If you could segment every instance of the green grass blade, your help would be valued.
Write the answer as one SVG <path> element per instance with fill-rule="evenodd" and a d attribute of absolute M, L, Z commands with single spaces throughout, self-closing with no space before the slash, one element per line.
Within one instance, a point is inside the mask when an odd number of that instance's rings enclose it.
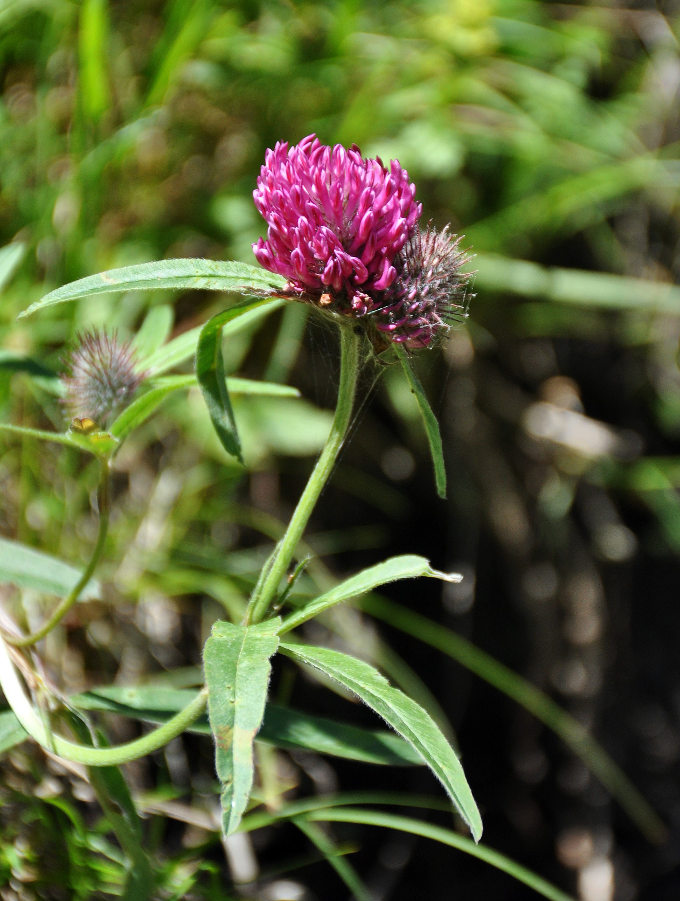
<path fill-rule="evenodd" d="M 215 623 L 204 650 L 204 663 L 206 683 L 208 690 L 208 715 L 216 746 L 216 769 L 222 788 L 223 831 L 227 836 L 237 829 L 249 799 L 252 788 L 254 768 L 253 751 L 254 737 L 262 725 L 271 668 L 270 659 L 278 647 L 277 631 L 280 621 L 273 619 L 265 622 L 247 627 L 219 621 Z"/>
<path fill-rule="evenodd" d="M 394 581 L 423 576 L 439 577 L 448 581 L 460 581 L 460 577 L 436 572 L 431 568 L 428 559 L 415 555 L 402 555 L 389 559 L 362 571 L 327 591 L 284 619 L 279 634 L 284 634 L 335 605 L 368 592 L 381 585 Z"/>
<path fill-rule="evenodd" d="M 378 811 L 369 811 L 358 808 L 338 808 L 313 811 L 305 815 L 307 819 L 313 822 L 344 822 L 376 826 L 405 832 L 439 842 L 467 853 L 510 875 L 550 901 L 576 901 L 573 897 L 568 895 L 541 877 L 502 854 L 481 844 L 477 844 L 449 829 L 400 815 Z"/>
<path fill-rule="evenodd" d="M 416 400 L 421 413 L 433 463 L 437 493 L 442 499 L 446 499 L 446 474 L 441 436 L 438 423 L 420 382 L 412 369 L 407 352 L 400 346 L 395 343 L 394 348 Z"/>
<path fill-rule="evenodd" d="M 423 810 L 435 810 L 446 812 L 450 810 L 448 802 L 430 796 L 406 794 L 402 791 L 386 792 L 356 791 L 358 792 L 336 792 L 324 795 L 318 795 L 289 802 L 273 812 L 260 809 L 249 814 L 243 818 L 241 831 L 248 832 L 271 825 L 277 822 L 306 814 L 313 811 L 357 805 L 374 805 L 416 808 Z"/>
<path fill-rule="evenodd" d="M 215 7 L 207 0 L 176 0 L 174 4 L 169 4 L 163 15 L 169 17 L 168 26 L 157 46 L 154 58 L 157 66 L 146 101 L 147 106 L 161 104 L 172 86 L 179 81 L 182 67 L 185 63 L 196 51 L 201 42 L 205 37 L 211 19 L 216 13 Z"/>
<path fill-rule="evenodd" d="M 474 839 L 479 841 L 482 831 L 481 818 L 458 758 L 437 725 L 423 708 L 398 689 L 393 687 L 375 668 L 362 661 L 340 652 L 325 648 L 299 645 L 281 644 L 281 651 L 298 662 L 317 669 L 353 693 L 376 712 L 399 734 L 413 746 L 443 785 L 457 810 L 469 827 Z"/>
<path fill-rule="evenodd" d="M 547 267 L 530 261 L 513 259 L 495 254 L 477 254 L 475 258 L 475 284 L 477 289 L 494 291 L 527 297 L 542 298 L 558 303 L 602 309 L 666 313 L 680 316 L 680 287 L 672 284 L 605 273 L 555 267 Z"/>
<path fill-rule="evenodd" d="M 257 267 L 238 262 L 187 258 L 159 261 L 139 264 L 112 270 L 83 278 L 52 291 L 28 307 L 18 318 L 27 317 L 38 311 L 53 305 L 103 294 L 126 291 L 170 289 L 175 290 L 207 290 L 247 294 L 254 291 L 275 293 L 283 288 L 283 280 Z"/>
<path fill-rule="evenodd" d="M 451 630 L 391 601 L 372 595 L 360 600 L 360 607 L 371 615 L 441 651 L 524 707 L 560 737 L 582 760 L 618 802 L 649 840 L 662 843 L 667 833 L 666 827 L 646 800 L 607 753 L 588 733 L 582 725 L 545 694 L 525 679 Z"/>
<path fill-rule="evenodd" d="M 108 31 L 108 10 L 106 0 L 83 0 L 81 7 L 78 47 L 79 51 L 79 90 L 82 112 L 87 120 L 96 122 L 109 108 L 111 101 L 106 63 L 109 40 Z"/>
<path fill-rule="evenodd" d="M 373 901 L 373 897 L 354 869 L 338 850 L 334 844 L 315 823 L 310 822 L 306 817 L 294 818 L 293 822 L 319 851 L 352 893 L 352 898 L 358 901 Z"/>

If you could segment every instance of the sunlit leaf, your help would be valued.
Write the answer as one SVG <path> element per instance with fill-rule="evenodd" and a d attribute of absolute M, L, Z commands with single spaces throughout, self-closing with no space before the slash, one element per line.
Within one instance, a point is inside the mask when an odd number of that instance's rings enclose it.
<path fill-rule="evenodd" d="M 461 576 L 454 574 L 445 574 L 432 569 L 427 559 L 416 555 L 404 555 L 389 559 L 364 570 L 339 584 L 310 602 L 284 619 L 280 634 L 287 632 L 335 605 L 365 593 L 379 586 L 393 581 L 424 576 L 430 576 L 453 582 L 460 581 Z"/>
<path fill-rule="evenodd" d="M 441 782 L 462 818 L 468 825 L 476 842 L 482 835 L 481 817 L 467 782 L 461 765 L 453 750 L 429 714 L 418 704 L 388 682 L 374 667 L 349 655 L 327 648 L 298 645 L 282 644 L 281 651 L 298 662 L 313 667 L 332 679 L 357 696 L 377 713 L 399 734 L 413 746 Z"/>
<path fill-rule="evenodd" d="M 208 688 L 208 713 L 216 748 L 216 769 L 222 788 L 223 831 L 227 836 L 237 829 L 249 799 L 253 781 L 253 742 L 263 720 L 271 666 L 270 659 L 278 647 L 277 630 L 281 622 L 278 618 L 246 627 L 220 621 L 215 623 L 204 650 L 204 664 L 206 684 Z"/>
<path fill-rule="evenodd" d="M 203 290 L 248 294 L 254 291 L 275 293 L 283 288 L 285 281 L 257 267 L 235 261 L 219 261 L 189 258 L 157 261 L 119 268 L 80 279 L 52 291 L 34 303 L 19 316 L 25 317 L 45 308 L 57 304 L 103 294 L 134 290 L 184 289 Z"/>

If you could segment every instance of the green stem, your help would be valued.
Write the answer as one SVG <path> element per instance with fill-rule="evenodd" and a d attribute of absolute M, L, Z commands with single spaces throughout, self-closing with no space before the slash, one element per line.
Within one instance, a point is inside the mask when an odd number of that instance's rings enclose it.
<path fill-rule="evenodd" d="M 359 340 L 350 328 L 340 327 L 341 347 L 340 375 L 336 408 L 329 436 L 290 521 L 285 534 L 275 551 L 265 579 L 257 587 L 251 599 L 246 616 L 246 623 L 257 623 L 265 617 L 278 591 L 281 580 L 287 571 L 315 505 L 330 475 L 346 436 L 353 408 L 359 367 Z"/>
<path fill-rule="evenodd" d="M 4 641 L 0 639 L 0 684 L 8 702 L 22 726 L 31 737 L 47 751 L 68 760 L 90 766 L 116 766 L 147 755 L 163 746 L 183 732 L 204 712 L 207 702 L 207 688 L 202 689 L 189 705 L 164 724 L 141 738 L 118 746 L 102 748 L 94 748 L 78 744 L 51 733 L 33 707 L 22 686 Z"/>
<path fill-rule="evenodd" d="M 101 557 L 107 537 L 110 514 L 110 473 L 108 460 L 102 460 L 98 501 L 99 511 L 99 520 L 97 540 L 86 568 L 77 583 L 65 598 L 61 601 L 47 621 L 36 631 L 24 636 L 16 636 L 3 632 L 4 640 L 17 647 L 29 647 L 41 640 L 56 626 L 77 602 L 82 592 L 89 582 Z"/>

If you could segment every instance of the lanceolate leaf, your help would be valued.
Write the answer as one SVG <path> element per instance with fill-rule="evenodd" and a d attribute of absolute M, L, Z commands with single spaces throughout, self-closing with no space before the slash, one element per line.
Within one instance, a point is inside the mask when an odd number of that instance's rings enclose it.
<path fill-rule="evenodd" d="M 423 576 L 432 576 L 446 581 L 459 582 L 462 577 L 456 574 L 445 574 L 432 569 L 427 559 L 416 555 L 404 555 L 391 558 L 356 574 L 313 600 L 301 609 L 284 618 L 280 634 L 287 632 L 336 604 L 359 596 L 381 585 L 398 580 Z"/>
<path fill-rule="evenodd" d="M 281 644 L 281 651 L 300 663 L 314 667 L 356 695 L 384 719 L 396 731 L 413 746 L 443 785 L 461 816 L 469 827 L 474 839 L 478 841 L 482 833 L 481 817 L 465 777 L 462 767 L 453 750 L 433 720 L 423 708 L 398 689 L 394 688 L 376 669 L 364 662 L 343 653 L 325 648 L 299 645 Z"/>
<path fill-rule="evenodd" d="M 22 588 L 32 589 L 48 594 L 65 596 L 75 587 L 81 576 L 81 571 L 59 559 L 29 547 L 19 542 L 0 538 L 0 583 L 10 583 Z M 100 597 L 100 586 L 93 579 L 82 592 L 81 598 L 85 600 Z"/>
<path fill-rule="evenodd" d="M 196 375 L 204 397 L 215 430 L 225 450 L 243 463 L 241 449 L 225 377 L 221 343 L 223 327 L 233 320 L 255 308 L 272 303 L 271 298 L 243 301 L 210 319 L 202 329 L 199 339 L 196 354 Z"/>
<path fill-rule="evenodd" d="M 434 468 L 436 489 L 438 494 L 441 498 L 446 498 L 446 474 L 441 436 L 438 423 L 420 382 L 412 369 L 406 351 L 398 345 L 393 345 L 407 379 L 418 404 L 423 420 Z"/>
<path fill-rule="evenodd" d="M 101 294 L 135 290 L 182 289 L 209 290 L 247 294 L 267 292 L 274 294 L 285 286 L 284 280 L 255 266 L 232 261 L 218 261 L 199 259 L 173 259 L 135 265 L 111 270 L 81 279 L 54 290 L 30 306 L 20 316 L 26 317 L 48 306 Z"/>
<path fill-rule="evenodd" d="M 263 719 L 270 672 L 270 659 L 278 647 L 277 630 L 281 621 L 277 618 L 247 627 L 219 621 L 214 625 L 204 651 L 205 678 L 208 689 L 208 707 L 209 719 L 216 746 L 216 769 L 222 788 L 223 831 L 227 836 L 237 829 L 249 798 L 253 781 L 253 743 Z"/>

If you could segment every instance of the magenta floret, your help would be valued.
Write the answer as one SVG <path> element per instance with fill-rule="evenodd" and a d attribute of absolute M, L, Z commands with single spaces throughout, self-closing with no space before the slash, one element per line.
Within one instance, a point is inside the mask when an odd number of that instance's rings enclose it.
<path fill-rule="evenodd" d="M 315 135 L 310 135 L 292 148 L 284 141 L 267 151 L 254 194 L 255 205 L 268 224 L 267 240 L 260 238 L 253 248 L 257 260 L 265 268 L 286 277 L 291 291 L 319 296 L 328 293 L 347 300 L 356 315 L 363 315 L 373 307 L 372 296 L 391 287 L 397 275 L 393 261 L 409 239 L 421 213 L 421 205 L 415 201 L 415 187 L 397 161 L 392 161 L 389 170 L 377 159 L 364 159 L 356 145 L 348 150 L 340 145 L 323 146 Z"/>

